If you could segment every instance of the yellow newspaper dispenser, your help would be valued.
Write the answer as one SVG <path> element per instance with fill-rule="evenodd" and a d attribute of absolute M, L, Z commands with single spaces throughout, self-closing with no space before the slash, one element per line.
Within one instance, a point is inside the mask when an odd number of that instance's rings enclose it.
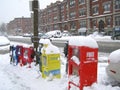
<path fill-rule="evenodd" d="M 44 39 L 43 46 L 42 51 L 41 49 L 42 54 L 41 58 L 42 62 L 42 77 L 44 78 L 48 77 L 52 75 L 53 78 L 60 78 L 61 77 L 60 70 L 61 65 L 60 62 L 60 53 L 59 48 L 51 44 L 50 40 L 46 39 Z"/>

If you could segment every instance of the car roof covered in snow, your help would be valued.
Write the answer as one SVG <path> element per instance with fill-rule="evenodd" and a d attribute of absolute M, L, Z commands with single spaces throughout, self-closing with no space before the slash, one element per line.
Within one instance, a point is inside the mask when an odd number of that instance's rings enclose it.
<path fill-rule="evenodd" d="M 111 53 L 110 54 L 108 58 L 110 61 L 110 63 L 118 63 L 119 62 L 120 64 L 120 49 L 119 49 L 117 50 L 116 50 Z"/>

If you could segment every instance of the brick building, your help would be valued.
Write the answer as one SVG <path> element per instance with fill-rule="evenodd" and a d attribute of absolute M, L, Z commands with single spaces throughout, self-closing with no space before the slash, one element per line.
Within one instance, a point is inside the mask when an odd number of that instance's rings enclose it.
<path fill-rule="evenodd" d="M 11 21 L 7 24 L 8 34 L 17 35 L 23 35 L 25 33 L 32 33 L 33 29 L 32 28 L 32 22 L 31 18 L 27 18 L 23 17 L 21 18 L 15 18 L 15 19 Z"/>
<path fill-rule="evenodd" d="M 63 30 L 67 30 L 71 32 L 78 33 L 78 31 L 80 32 L 84 32 L 79 30 L 79 29 L 84 27 L 87 28 L 87 33 L 90 33 L 97 30 L 101 32 L 103 31 L 109 34 L 111 33 L 113 28 L 116 27 L 120 27 L 120 0 L 63 0 L 62 2 L 58 1 L 54 3 L 52 3 L 44 9 L 39 11 L 39 28 L 44 32 L 53 30 L 58 29 L 62 31 Z"/>

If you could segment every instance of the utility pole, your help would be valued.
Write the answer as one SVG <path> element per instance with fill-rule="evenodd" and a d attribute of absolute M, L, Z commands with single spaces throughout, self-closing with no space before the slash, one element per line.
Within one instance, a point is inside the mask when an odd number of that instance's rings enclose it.
<path fill-rule="evenodd" d="M 38 31 L 38 8 L 39 10 L 38 0 L 34 0 L 32 3 L 33 11 L 33 30 L 34 34 L 33 41 L 34 45 L 34 49 L 37 53 L 37 49 L 39 44 Z"/>
<path fill-rule="evenodd" d="M 36 60 L 36 65 L 38 62 L 38 60 L 37 55 L 36 55 L 39 43 L 38 32 L 38 11 L 39 5 L 38 4 L 38 0 L 34 0 L 32 1 L 32 5 L 33 17 L 33 30 L 34 34 L 33 41 L 34 48 Z"/>

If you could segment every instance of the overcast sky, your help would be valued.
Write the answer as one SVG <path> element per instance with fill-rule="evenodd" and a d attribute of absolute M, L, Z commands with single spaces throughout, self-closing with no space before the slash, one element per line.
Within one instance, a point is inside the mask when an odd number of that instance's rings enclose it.
<path fill-rule="evenodd" d="M 26 17 L 30 17 L 30 16 L 29 1 L 31 0 L 1 0 L 0 3 L 0 24 L 2 22 L 7 23 L 17 17 L 22 17 L 22 16 Z M 49 4 L 58 0 L 39 0 L 40 9 L 44 9 L 47 5 L 51 5 Z M 63 0 L 59 0 L 57 1 L 61 1 Z"/>

